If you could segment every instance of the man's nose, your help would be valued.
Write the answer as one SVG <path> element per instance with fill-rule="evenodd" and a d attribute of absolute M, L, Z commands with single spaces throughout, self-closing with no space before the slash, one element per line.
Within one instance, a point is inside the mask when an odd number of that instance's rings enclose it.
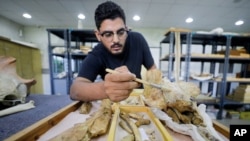
<path fill-rule="evenodd" d="M 119 38 L 117 34 L 114 34 L 113 37 L 113 42 L 118 42 L 119 40 Z"/>

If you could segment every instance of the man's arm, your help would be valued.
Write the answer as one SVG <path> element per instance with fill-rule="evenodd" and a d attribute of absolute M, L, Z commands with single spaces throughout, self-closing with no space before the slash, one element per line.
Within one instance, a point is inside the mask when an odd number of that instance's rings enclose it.
<path fill-rule="evenodd" d="M 104 87 L 104 83 L 103 81 L 99 82 L 92 82 L 89 80 L 85 78 L 81 77 L 77 77 L 74 81 L 72 85 L 71 84 L 70 93 L 70 98 L 73 100 L 86 101 L 90 101 L 102 99 L 108 98 L 109 97 L 105 94 Z"/>
<path fill-rule="evenodd" d="M 155 64 L 154 64 L 147 70 L 152 70 L 157 68 Z"/>
<path fill-rule="evenodd" d="M 132 81 L 136 79 L 135 75 L 129 72 L 126 66 L 123 66 L 116 69 L 115 70 L 121 73 L 110 74 L 109 72 L 105 77 L 105 80 L 100 82 L 92 82 L 89 80 L 85 78 L 79 77 L 76 78 L 71 87 L 70 91 L 70 95 L 71 99 L 75 100 L 84 101 L 90 101 L 99 100 L 107 98 L 109 98 L 111 101 L 118 102 L 127 98 L 134 88 L 136 88 L 141 85 L 134 81 Z"/>

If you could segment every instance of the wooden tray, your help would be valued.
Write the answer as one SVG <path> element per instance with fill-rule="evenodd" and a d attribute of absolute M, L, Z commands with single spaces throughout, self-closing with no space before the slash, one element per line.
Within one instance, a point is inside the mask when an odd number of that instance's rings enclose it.
<path fill-rule="evenodd" d="M 120 105 L 129 106 L 145 106 L 145 104 L 141 96 L 143 93 L 143 89 L 134 89 L 131 93 L 129 97 L 127 99 L 120 102 L 119 103 Z"/>
<path fill-rule="evenodd" d="M 82 102 L 74 102 L 63 108 L 61 109 L 47 117 L 28 127 L 22 130 L 6 139 L 4 140 L 7 141 L 30 141 L 35 141 L 42 135 L 47 132 L 47 131 L 58 123 L 67 115 L 71 112 L 75 111 L 76 110 L 81 106 Z M 213 120 L 213 125 L 216 130 L 227 138 L 229 139 L 230 134 L 229 133 L 229 128 L 225 126 L 217 121 Z"/>
<path fill-rule="evenodd" d="M 81 106 L 82 102 L 74 102 L 65 107 L 52 114 L 30 126 L 22 130 L 6 139 L 4 140 L 7 141 L 35 141 L 42 135 L 52 127 L 56 125 L 58 123 L 67 115 L 71 112 L 75 111 L 76 110 Z"/>
<path fill-rule="evenodd" d="M 153 130 L 155 134 L 155 139 L 160 141 L 161 140 L 167 141 L 171 141 L 173 140 L 169 133 L 168 133 L 166 129 L 161 123 L 154 115 L 151 111 L 149 107 L 143 106 L 117 106 L 115 111 L 111 125 L 109 132 L 108 139 L 108 141 L 115 141 L 123 139 L 121 138 L 128 134 L 118 125 L 120 119 L 119 115 L 121 112 L 130 113 L 138 113 L 142 115 L 147 119 L 150 119 L 151 123 L 148 125 L 141 126 L 140 128 L 146 132 L 146 130 Z"/>

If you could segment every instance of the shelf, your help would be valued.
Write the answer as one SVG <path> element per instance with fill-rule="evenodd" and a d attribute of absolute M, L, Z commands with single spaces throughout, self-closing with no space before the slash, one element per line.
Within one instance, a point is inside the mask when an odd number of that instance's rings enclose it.
<path fill-rule="evenodd" d="M 75 29 L 71 29 L 70 31 L 69 29 L 69 34 L 71 34 L 71 41 L 75 41 L 86 42 L 98 42 L 98 41 L 94 33 L 94 30 L 83 30 Z"/>
<path fill-rule="evenodd" d="M 74 72 L 72 71 L 77 71 L 81 68 L 81 64 L 82 60 L 84 60 L 87 55 L 80 50 L 80 46 L 85 44 L 86 43 L 91 43 L 91 47 L 93 42 L 98 42 L 93 29 L 80 29 L 82 30 L 76 29 L 47 29 L 48 33 L 48 43 L 50 66 L 50 72 L 51 78 L 50 76 L 51 84 L 51 93 L 53 94 L 57 93 L 56 91 L 60 90 L 60 94 L 62 92 L 60 88 L 56 90 L 56 86 L 62 86 L 62 84 L 65 89 L 65 94 L 69 94 L 70 90 L 70 87 L 74 79 Z M 58 68 L 58 67 L 68 74 L 69 75 L 66 75 L 64 79 L 60 79 L 54 77 L 56 77 L 54 73 Z M 62 39 L 64 41 L 60 44 L 65 44 L 56 46 L 51 44 L 52 42 L 55 38 L 52 38 L 51 35 L 58 37 L 58 39 Z M 53 49 L 56 47 L 62 47 L 66 50 L 65 51 L 64 53 L 58 52 L 53 53 Z M 61 61 L 63 65 L 59 66 L 57 66 L 56 62 L 58 62 L 53 59 L 56 57 L 62 57 L 64 61 L 58 60 Z"/>
<path fill-rule="evenodd" d="M 226 36 L 220 36 L 213 34 L 203 34 L 191 33 L 192 35 L 192 44 L 196 44 L 203 45 L 201 44 L 211 45 L 215 43 L 218 45 L 226 45 Z M 187 33 L 181 33 L 181 42 L 182 44 L 186 44 L 187 42 Z M 169 36 L 171 32 L 169 32 L 165 35 L 167 36 L 160 42 L 163 43 L 170 43 L 170 36 Z"/>
<path fill-rule="evenodd" d="M 198 103 L 196 104 L 202 104 L 211 105 L 215 105 L 219 103 L 219 99 L 218 98 L 214 98 L 212 99 L 198 99 L 194 100 Z"/>
<path fill-rule="evenodd" d="M 227 82 L 239 82 L 246 83 L 250 83 L 250 78 L 236 78 L 228 77 L 227 80 Z"/>
<path fill-rule="evenodd" d="M 57 80 L 61 80 L 66 81 L 66 76 L 62 78 L 54 77 L 53 79 Z"/>
<path fill-rule="evenodd" d="M 201 62 L 199 61 L 209 62 L 213 61 L 218 62 L 224 62 L 225 57 L 223 56 L 225 55 L 213 54 L 191 54 L 191 61 L 197 61 Z M 229 59 L 229 63 L 234 62 L 239 62 L 241 63 L 246 62 L 246 63 L 250 62 L 250 55 L 249 53 L 249 57 L 245 56 L 231 56 L 227 59 Z M 169 59 L 169 55 L 166 55 L 165 57 L 160 60 L 162 61 L 168 61 Z M 181 55 L 181 61 L 184 61 L 186 56 L 187 55 Z M 173 54 L 173 59 L 175 59 L 175 57 Z"/>
<path fill-rule="evenodd" d="M 47 29 L 48 32 L 53 34 L 54 35 L 55 35 L 60 38 L 62 39 L 66 39 L 67 35 L 66 36 L 67 30 L 65 29 Z"/>
<path fill-rule="evenodd" d="M 60 47 L 64 48 L 66 46 L 64 45 L 51 45 L 52 48 Z"/>
<path fill-rule="evenodd" d="M 250 102 L 239 101 L 233 100 L 227 97 L 226 97 L 224 101 L 224 105 L 231 105 L 229 104 L 234 105 L 239 105 L 250 104 Z"/>
<path fill-rule="evenodd" d="M 66 31 L 70 33 L 68 34 L 71 34 L 71 41 L 75 41 L 88 42 L 96 42 L 98 41 L 94 33 L 94 30 L 84 29 L 85 30 L 73 29 L 48 29 L 46 30 L 53 34 L 62 39 L 67 39 L 64 37 L 66 37 L 64 32 Z"/>
<path fill-rule="evenodd" d="M 227 77 L 227 82 L 233 82 L 246 83 L 250 83 L 250 78 L 237 78 Z M 189 79 L 193 81 L 206 82 L 222 82 L 222 78 L 214 78 L 207 80 L 202 81 L 191 78 Z"/>
<path fill-rule="evenodd" d="M 219 103 L 220 98 L 219 100 L 219 98 L 215 98 L 213 99 L 207 99 L 209 100 L 205 99 L 204 100 L 200 99 L 196 100 L 197 104 L 201 104 L 212 105 L 218 105 Z M 224 99 L 224 106 L 227 105 L 239 105 L 250 104 L 250 102 L 245 102 L 233 100 L 227 97 Z"/>
<path fill-rule="evenodd" d="M 250 78 L 238 78 L 228 77 L 226 78 L 227 82 L 233 82 L 246 83 L 250 83 Z M 214 80 L 212 81 L 221 82 L 222 80 L 222 78 L 216 78 L 211 80 Z"/>
<path fill-rule="evenodd" d="M 87 55 L 88 54 L 80 53 L 73 53 L 71 54 L 72 58 L 85 58 Z M 66 57 L 66 54 L 54 53 L 52 53 L 53 56 L 64 57 L 62 58 Z"/>
<path fill-rule="evenodd" d="M 238 83 L 239 85 L 242 83 L 250 83 L 250 78 L 245 77 L 241 78 L 229 77 L 228 73 L 233 73 L 235 65 L 238 65 L 237 72 L 239 68 L 244 74 L 249 71 L 250 63 L 250 35 L 237 34 L 227 33 L 222 33 L 221 35 L 213 34 L 206 32 L 194 32 L 186 30 L 178 30 L 169 30 L 165 35 L 164 39 L 160 43 L 161 47 L 165 43 L 169 44 L 169 53 L 163 58 L 159 61 L 168 61 L 168 65 L 167 69 L 169 80 L 172 76 L 171 72 L 175 69 L 177 62 L 181 68 L 184 73 L 184 81 L 191 81 L 198 82 L 200 87 L 207 86 L 206 91 L 213 92 L 213 96 L 216 96 L 218 100 L 204 101 L 198 102 L 201 103 L 215 105 L 219 105 L 219 111 L 217 115 L 218 120 L 222 118 L 223 107 L 228 104 L 242 105 L 243 104 L 250 104 L 250 102 L 244 102 L 240 101 L 228 100 L 226 98 L 227 93 L 231 90 L 231 83 Z M 205 68 L 210 74 L 223 73 L 220 77 L 213 78 L 208 80 L 202 81 L 190 78 L 190 71 L 193 71 L 190 67 L 191 62 L 199 62 L 201 67 L 198 71 L 203 72 Z M 230 52 L 230 49 L 235 49 L 239 47 L 245 47 L 246 53 L 239 54 L 239 56 L 233 55 L 231 54 L 235 52 Z M 180 46 L 176 46 L 175 35 L 176 32 L 180 32 Z M 222 54 L 216 54 L 218 49 L 225 46 L 225 52 Z M 183 53 L 180 57 L 180 63 L 176 58 L 175 54 L 179 53 Z M 199 49 L 201 53 L 192 53 L 191 49 Z M 184 46 L 182 45 L 186 43 L 185 50 L 181 50 Z M 209 50 L 206 49 L 207 45 L 209 45 Z M 204 82 L 208 84 L 204 84 Z"/>
<path fill-rule="evenodd" d="M 65 57 L 67 55 L 63 54 L 57 53 L 52 53 L 53 56 Z"/>
<path fill-rule="evenodd" d="M 229 36 L 233 37 L 232 38 L 231 46 L 247 46 L 246 48 L 250 54 L 250 45 L 249 40 L 250 42 L 250 36 L 244 35 L 245 36 L 240 35 L 226 34 L 222 35 L 212 34 L 207 34 L 194 32 L 190 32 L 192 37 L 192 44 L 207 45 L 212 45 L 216 43 L 216 45 L 225 46 L 227 42 L 226 43 L 228 35 Z M 187 42 L 187 33 L 189 32 L 181 32 L 181 40 L 183 44 L 186 44 Z M 167 32 L 165 35 L 165 38 L 160 42 L 163 43 L 170 43 L 170 36 L 171 32 Z"/>

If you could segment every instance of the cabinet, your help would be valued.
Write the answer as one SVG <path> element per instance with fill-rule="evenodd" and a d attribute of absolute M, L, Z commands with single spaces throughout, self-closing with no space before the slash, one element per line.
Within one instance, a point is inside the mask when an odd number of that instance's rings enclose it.
<path fill-rule="evenodd" d="M 204 104 L 210 104 L 219 106 L 219 111 L 217 115 L 218 120 L 222 118 L 223 109 L 227 105 L 237 105 L 250 104 L 250 102 L 235 101 L 229 98 L 233 90 L 232 85 L 246 84 L 250 84 L 249 72 L 250 60 L 250 35 L 229 34 L 221 35 L 205 33 L 193 32 L 182 32 L 178 31 L 170 30 L 165 34 L 165 38 L 160 43 L 162 48 L 167 46 L 163 44 L 167 44 L 168 49 L 168 53 L 161 60 L 161 62 L 167 61 L 167 72 L 166 76 L 171 80 L 174 81 L 173 75 L 173 71 L 176 71 L 173 66 L 176 65 L 176 60 L 179 59 L 181 63 L 180 63 L 179 67 L 181 71 L 178 75 L 182 75 L 184 81 L 191 81 L 199 84 L 199 85 L 202 90 L 204 84 L 207 83 L 206 87 L 207 92 L 212 92 L 213 96 L 219 101 L 206 103 Z M 206 72 L 211 74 L 217 76 L 205 81 L 200 81 L 192 79 L 189 75 L 194 71 L 196 71 L 201 74 L 201 73 Z M 175 44 L 177 41 L 175 35 L 178 32 L 180 33 L 180 57 L 176 58 L 176 51 Z M 243 48 L 248 52 L 241 56 L 241 54 L 237 56 L 232 54 L 231 55 L 232 51 L 236 50 L 239 48 Z M 241 74 L 240 78 L 236 77 L 236 73 L 235 70 L 239 70 Z M 218 53 L 219 50 L 223 50 L 223 53 L 219 54 Z M 198 64 L 199 67 L 195 67 L 194 63 Z M 160 69 L 164 69 L 162 65 Z M 233 73 L 234 77 L 231 76 Z"/>
<path fill-rule="evenodd" d="M 69 94 L 70 88 L 71 85 L 80 68 L 81 63 L 87 55 L 87 54 L 88 53 L 83 50 L 84 47 L 89 47 L 90 51 L 98 41 L 96 38 L 93 30 L 63 29 L 47 29 L 48 33 L 48 43 L 49 61 L 50 73 L 51 89 L 51 93 L 54 94 Z"/>

